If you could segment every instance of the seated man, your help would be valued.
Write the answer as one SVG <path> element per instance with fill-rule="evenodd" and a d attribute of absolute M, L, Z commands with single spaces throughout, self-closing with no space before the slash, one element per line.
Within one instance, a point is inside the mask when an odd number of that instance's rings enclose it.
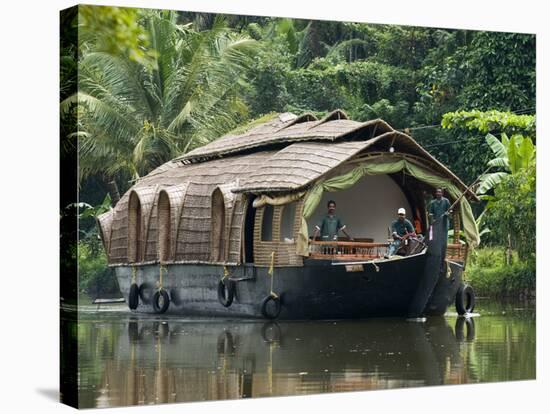
<path fill-rule="evenodd" d="M 315 228 L 313 236 L 313 240 L 317 240 L 316 239 L 320 232 L 322 241 L 330 241 L 337 240 L 338 232 L 341 231 L 351 240 L 353 239 L 345 230 L 346 226 L 342 222 L 339 217 L 335 215 L 336 204 L 334 200 L 330 200 L 327 204 L 328 211 L 326 216 L 322 220 Z"/>
<path fill-rule="evenodd" d="M 391 228 L 392 234 L 394 241 L 390 243 L 388 254 L 384 256 L 387 258 L 395 254 L 402 246 L 405 240 L 416 235 L 412 224 L 409 220 L 405 218 L 406 212 L 404 208 L 398 208 L 398 218 L 392 222 Z"/>

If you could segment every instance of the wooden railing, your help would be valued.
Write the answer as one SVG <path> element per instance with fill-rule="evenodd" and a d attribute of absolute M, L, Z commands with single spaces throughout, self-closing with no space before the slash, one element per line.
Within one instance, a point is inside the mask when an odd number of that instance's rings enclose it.
<path fill-rule="evenodd" d="M 465 261 L 467 256 L 468 250 L 467 245 L 465 244 L 458 243 L 456 244 L 448 244 L 446 258 L 452 260 L 461 261 Z"/>
<path fill-rule="evenodd" d="M 310 240 L 309 246 L 310 258 L 316 259 L 339 260 L 351 260 L 372 259 L 382 257 L 386 253 L 389 243 L 358 242 L 354 241 L 316 241 Z"/>
<path fill-rule="evenodd" d="M 313 259 L 338 260 L 369 260 L 383 257 L 386 254 L 389 243 L 360 242 L 354 241 L 318 241 L 310 240 L 309 245 L 309 257 Z M 468 250 L 466 245 L 462 244 L 448 244 L 446 258 L 452 260 L 461 261 L 465 261 L 467 256 Z"/>

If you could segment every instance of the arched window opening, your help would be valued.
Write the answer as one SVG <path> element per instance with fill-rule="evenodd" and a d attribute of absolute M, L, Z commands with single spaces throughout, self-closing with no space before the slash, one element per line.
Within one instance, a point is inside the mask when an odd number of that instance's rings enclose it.
<path fill-rule="evenodd" d="M 285 205 L 284 204 L 281 218 L 280 233 L 280 241 L 289 242 L 294 242 L 294 227 L 297 202 L 292 202 Z"/>
<path fill-rule="evenodd" d="M 161 191 L 159 195 L 158 206 L 158 235 L 159 257 L 160 262 L 164 262 L 171 259 L 171 238 L 172 230 L 171 209 L 169 196 L 166 191 Z"/>
<path fill-rule="evenodd" d="M 142 225 L 142 209 L 140 200 L 136 192 L 132 192 L 130 195 L 128 207 L 128 258 L 129 262 L 138 262 L 142 261 L 143 232 Z"/>
<path fill-rule="evenodd" d="M 266 204 L 263 208 L 263 215 L 261 233 L 261 241 L 272 241 L 273 235 L 273 222 L 274 208 L 272 205 Z"/>
<path fill-rule="evenodd" d="M 211 232 L 211 260 L 213 261 L 220 262 L 225 260 L 225 244 L 226 239 L 225 222 L 225 208 L 224 199 L 222 193 L 219 189 L 216 189 L 212 196 L 212 209 Z"/>

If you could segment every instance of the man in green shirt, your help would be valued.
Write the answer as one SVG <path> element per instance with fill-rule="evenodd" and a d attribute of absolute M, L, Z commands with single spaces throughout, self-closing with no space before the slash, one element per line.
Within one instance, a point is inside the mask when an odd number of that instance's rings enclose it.
<path fill-rule="evenodd" d="M 452 210 L 450 209 L 451 205 L 448 199 L 443 196 L 443 190 L 440 188 L 436 188 L 435 197 L 428 205 L 428 214 L 430 225 L 430 240 L 434 239 L 433 233 L 440 234 L 441 238 L 439 240 L 438 245 L 440 245 L 440 253 L 443 258 L 446 256 L 447 241 L 448 237 L 449 221 L 448 217 Z"/>
<path fill-rule="evenodd" d="M 392 236 L 394 241 L 390 243 L 388 253 L 385 257 L 387 258 L 395 254 L 402 246 L 404 242 L 407 238 L 411 236 L 415 236 L 414 228 L 412 224 L 406 217 L 406 210 L 403 208 L 398 208 L 398 218 L 392 222 L 391 226 Z"/>
<path fill-rule="evenodd" d="M 315 240 L 320 232 L 322 241 L 328 241 L 337 240 L 338 236 L 338 232 L 341 231 L 351 240 L 354 240 L 345 230 L 346 226 L 336 214 L 335 216 L 336 204 L 334 200 L 330 200 L 327 204 L 328 211 L 326 216 L 324 216 L 320 223 L 316 226 L 314 231 L 313 240 Z"/>
<path fill-rule="evenodd" d="M 448 232 L 448 214 L 453 212 L 449 210 L 451 205 L 448 199 L 443 196 L 443 191 L 441 188 L 437 188 L 435 194 L 435 198 L 429 203 L 428 210 L 429 220 L 431 224 L 436 220 L 441 220 L 444 228 Z"/>

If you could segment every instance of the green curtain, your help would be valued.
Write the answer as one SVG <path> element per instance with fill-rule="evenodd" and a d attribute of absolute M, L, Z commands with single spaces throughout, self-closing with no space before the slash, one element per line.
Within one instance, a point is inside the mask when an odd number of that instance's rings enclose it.
<path fill-rule="evenodd" d="M 453 199 L 457 199 L 462 193 L 456 185 L 448 179 L 435 174 L 427 169 L 407 159 L 390 157 L 392 158 L 379 158 L 360 165 L 347 173 L 336 177 L 330 178 L 316 184 L 306 193 L 304 204 L 301 227 L 297 242 L 297 254 L 308 257 L 308 229 L 307 220 L 313 213 L 317 207 L 325 191 L 332 192 L 344 190 L 351 187 L 361 178 L 366 175 L 391 174 L 402 170 L 419 180 L 424 182 L 433 187 L 444 187 Z M 465 238 L 470 246 L 475 247 L 479 244 L 479 232 L 470 206 L 466 198 L 462 197 L 459 204 Z"/>

